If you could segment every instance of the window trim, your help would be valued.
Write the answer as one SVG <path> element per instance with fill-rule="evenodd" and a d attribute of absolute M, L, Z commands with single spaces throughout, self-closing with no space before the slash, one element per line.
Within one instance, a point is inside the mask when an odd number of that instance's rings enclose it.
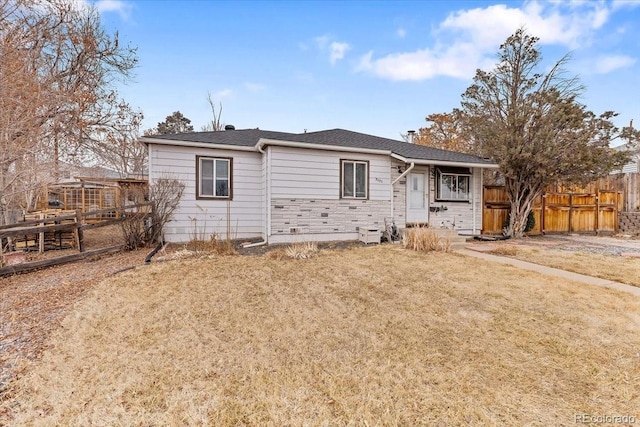
<path fill-rule="evenodd" d="M 213 156 L 206 156 L 196 155 L 196 180 L 195 184 L 196 196 L 196 200 L 233 200 L 233 157 Z M 229 189 L 228 196 L 202 195 L 201 192 L 201 174 L 200 169 L 202 160 L 214 160 L 214 192 L 215 190 L 215 160 L 225 160 L 229 162 L 228 178 L 229 184 Z"/>
<path fill-rule="evenodd" d="M 450 168 L 446 169 L 436 168 L 435 172 L 436 188 L 436 194 L 435 201 L 449 202 L 472 203 L 472 181 L 473 174 L 469 169 L 463 168 Z M 468 179 L 467 194 L 466 192 L 467 198 L 443 198 L 441 194 L 442 192 L 442 178 L 445 176 L 453 176 L 457 181 L 461 177 L 465 177 Z M 455 194 L 461 194 L 457 190 Z"/>
<path fill-rule="evenodd" d="M 340 159 L 340 184 L 339 191 L 340 199 L 351 200 L 369 200 L 370 184 L 369 186 L 370 170 L 370 162 L 367 160 Z M 344 167 L 345 163 L 354 163 L 354 196 L 344 196 Z M 355 164 L 364 164 L 366 169 L 366 173 L 365 182 L 366 186 L 365 191 L 365 197 L 358 197 L 355 195 L 356 175 L 355 177 L 356 172 Z"/>

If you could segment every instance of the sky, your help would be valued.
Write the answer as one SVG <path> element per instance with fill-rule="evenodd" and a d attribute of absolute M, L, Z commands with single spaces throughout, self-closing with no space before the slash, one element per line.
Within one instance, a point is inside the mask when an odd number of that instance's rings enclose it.
<path fill-rule="evenodd" d="M 408 130 L 425 127 L 428 114 L 448 112 L 460 106 L 461 94 L 470 86 L 477 68 L 489 71 L 494 67 L 500 44 L 520 26 L 540 39 L 543 72 L 566 54 L 572 55 L 566 71 L 578 77 L 586 88 L 579 101 L 598 114 L 611 109 L 620 114 L 614 121 L 620 127 L 632 120 L 640 127 L 640 0 L 466 1 L 188 1 L 77 0 L 95 4 L 108 31 L 118 31 L 121 43 L 128 43 L 138 48 L 139 65 L 131 82 L 118 84 L 121 97 L 144 113 L 143 129 L 154 127 L 175 111 L 183 112 L 198 132 L 213 117 L 206 98 L 209 92 L 217 105 L 222 102 L 222 121 L 239 129 L 253 128 L 294 133 L 339 128 L 395 139 Z"/>

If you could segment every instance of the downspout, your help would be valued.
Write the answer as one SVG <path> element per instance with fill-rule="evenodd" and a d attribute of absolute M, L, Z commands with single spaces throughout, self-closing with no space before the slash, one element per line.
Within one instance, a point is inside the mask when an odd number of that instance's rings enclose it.
<path fill-rule="evenodd" d="M 415 167 L 415 163 L 413 162 L 411 162 L 410 166 L 398 177 L 392 182 L 392 186 L 395 185 L 398 181 L 404 177 Z"/>
<path fill-rule="evenodd" d="M 394 205 L 393 188 L 396 183 L 404 177 L 415 167 L 415 163 L 411 162 L 410 166 L 398 177 L 393 181 L 392 182 L 390 187 L 391 197 L 391 214 L 392 222 L 394 219 Z"/>
<path fill-rule="evenodd" d="M 265 202 L 265 211 L 266 213 L 264 234 L 265 238 L 260 242 L 249 244 L 243 245 L 243 248 L 249 248 L 261 246 L 267 244 L 268 240 L 268 231 L 270 227 L 269 221 L 270 217 L 270 213 L 269 198 L 267 194 Z M 264 151 L 263 146 L 264 145 L 261 140 L 256 146 L 257 151 L 263 155 L 265 159 L 265 181 L 266 179 L 265 189 L 268 194 L 269 188 L 268 175 L 269 165 L 269 161 L 267 153 Z"/>
<path fill-rule="evenodd" d="M 479 186 L 475 185 L 472 188 L 473 193 L 472 202 L 472 235 L 476 235 L 477 224 L 476 217 L 476 212 L 477 192 L 476 190 Z M 482 189 L 482 169 L 479 169 L 481 173 L 480 174 L 480 189 Z M 474 173 L 473 176 L 474 180 L 474 184 L 476 184 L 477 179 L 477 173 Z M 477 168 L 473 170 L 474 172 L 478 170 Z"/>

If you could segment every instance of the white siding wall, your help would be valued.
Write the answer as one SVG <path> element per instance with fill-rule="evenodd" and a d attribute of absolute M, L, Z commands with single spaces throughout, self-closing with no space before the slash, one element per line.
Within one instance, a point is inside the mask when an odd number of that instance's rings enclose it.
<path fill-rule="evenodd" d="M 150 182 L 165 175 L 176 177 L 185 183 L 185 191 L 179 207 L 174 214 L 174 219 L 165 227 L 165 239 L 170 242 L 187 242 L 197 234 L 204 238 L 208 238 L 216 232 L 222 239 L 227 237 L 227 208 L 230 212 L 230 234 L 232 238 L 250 238 L 263 236 L 264 228 L 264 208 L 263 177 L 265 167 L 262 163 L 262 154 L 254 152 L 171 146 L 149 144 L 149 152 Z M 196 155 L 229 157 L 233 158 L 233 200 L 196 200 Z"/>
<path fill-rule="evenodd" d="M 630 162 L 624 165 L 621 171 L 623 173 L 631 173 L 640 172 L 640 155 L 633 155 Z"/>
<path fill-rule="evenodd" d="M 332 240 L 357 239 L 357 231 L 359 227 L 370 227 L 384 229 L 384 217 L 389 217 L 391 213 L 390 199 L 391 159 L 387 156 L 356 153 L 337 152 L 270 146 L 270 173 L 271 179 L 270 210 L 271 224 L 269 242 L 274 243 L 292 241 L 303 239 L 310 240 Z M 369 200 L 340 199 L 340 159 L 347 160 L 369 161 Z"/>
<path fill-rule="evenodd" d="M 274 146 L 270 147 L 271 155 L 271 178 L 272 198 L 302 198 L 335 200 L 340 198 L 340 159 L 369 161 L 369 200 L 390 200 L 389 186 L 390 180 L 390 160 L 389 156 L 354 153 L 337 152 Z"/>
<path fill-rule="evenodd" d="M 442 227 L 451 228 L 455 228 L 461 234 L 479 234 L 482 227 L 482 169 L 478 168 L 472 168 L 472 190 L 470 202 L 450 202 L 436 201 L 436 185 L 433 172 L 434 167 L 430 167 L 430 187 L 429 191 L 430 195 L 430 207 L 437 207 L 445 206 L 447 210 L 436 212 L 429 212 L 429 226 L 438 228 Z M 475 216 L 475 231 L 474 228 L 474 214 Z"/>

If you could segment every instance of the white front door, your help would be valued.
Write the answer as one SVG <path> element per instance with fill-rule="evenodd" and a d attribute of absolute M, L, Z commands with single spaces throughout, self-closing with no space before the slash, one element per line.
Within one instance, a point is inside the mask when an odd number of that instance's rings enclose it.
<path fill-rule="evenodd" d="M 406 222 L 413 222 L 424 223 L 428 222 L 428 209 L 427 186 L 426 182 L 427 174 L 422 172 L 413 172 L 408 175 L 407 186 L 407 209 Z"/>

